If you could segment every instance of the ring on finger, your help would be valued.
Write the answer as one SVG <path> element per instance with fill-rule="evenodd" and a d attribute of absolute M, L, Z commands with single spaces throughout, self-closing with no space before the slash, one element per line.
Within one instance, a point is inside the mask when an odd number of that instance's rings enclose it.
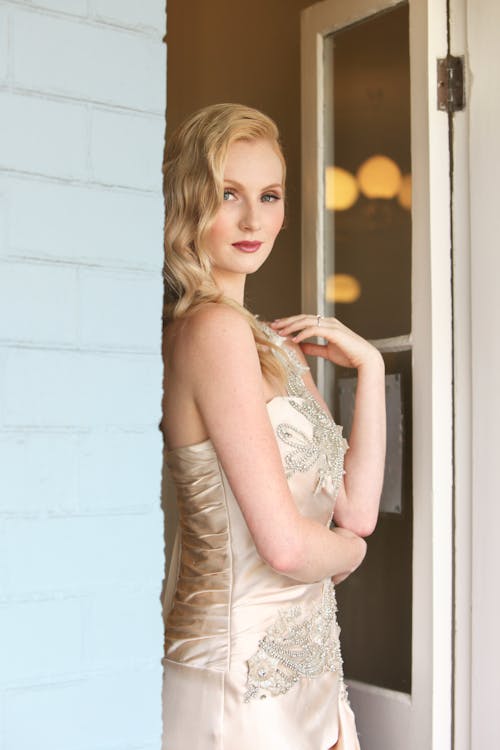
<path fill-rule="evenodd" d="M 320 321 L 322 317 L 322 316 L 318 314 L 316 315 L 317 319 L 317 326 L 320 326 Z"/>

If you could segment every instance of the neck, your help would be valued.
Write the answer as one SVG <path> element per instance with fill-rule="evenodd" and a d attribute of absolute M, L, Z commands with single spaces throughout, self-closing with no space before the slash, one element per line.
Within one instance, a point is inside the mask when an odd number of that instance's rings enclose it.
<path fill-rule="evenodd" d="M 245 274 L 234 275 L 236 274 L 226 275 L 212 272 L 214 279 L 217 285 L 221 290 L 225 296 L 237 302 L 243 306 L 244 304 L 244 296 L 246 276 Z"/>

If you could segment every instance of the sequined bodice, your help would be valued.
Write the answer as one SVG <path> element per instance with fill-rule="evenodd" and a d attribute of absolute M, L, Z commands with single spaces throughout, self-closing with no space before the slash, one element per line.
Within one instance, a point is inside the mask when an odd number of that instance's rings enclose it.
<path fill-rule="evenodd" d="M 328 671 L 338 673 L 340 690 L 343 684 L 334 587 L 330 580 L 304 584 L 276 572 L 260 557 L 211 441 L 167 451 L 166 460 L 176 487 L 182 537 L 182 551 L 175 597 L 166 624 L 167 658 L 187 665 L 231 674 L 241 687 L 240 701 L 247 702 L 255 698 L 276 697 L 289 691 L 299 682 L 317 677 Z M 305 368 L 280 337 L 264 324 L 260 323 L 263 333 L 280 348 L 275 355 L 282 358 L 288 375 L 287 396 L 277 396 L 267 403 L 267 409 L 276 437 L 291 492 L 301 514 L 326 525 L 331 522 L 335 498 L 342 476 L 344 455 L 347 445 L 341 430 L 321 407 L 304 384 L 302 374 Z"/>
<path fill-rule="evenodd" d="M 302 371 L 309 369 L 302 365 L 294 351 L 284 345 L 284 339 L 265 324 L 260 323 L 261 329 L 270 340 L 280 348 L 280 354 L 288 375 L 287 388 L 290 404 L 295 410 L 304 416 L 312 427 L 312 434 L 307 434 L 288 422 L 279 423 L 276 428 L 277 439 L 292 449 L 285 454 L 284 463 L 288 478 L 296 472 L 304 472 L 318 463 L 318 474 L 315 490 L 326 487 L 335 498 L 343 472 L 344 455 L 347 448 L 347 441 L 342 436 L 342 427 L 338 426 L 321 406 L 306 387 L 302 378 Z"/>

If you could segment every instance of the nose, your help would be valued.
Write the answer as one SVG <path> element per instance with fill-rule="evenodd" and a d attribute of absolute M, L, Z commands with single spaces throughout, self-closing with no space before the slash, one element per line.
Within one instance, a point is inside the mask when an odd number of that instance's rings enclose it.
<path fill-rule="evenodd" d="M 240 217 L 240 229 L 248 231 L 257 231 L 261 228 L 260 207 L 250 202 L 245 204 Z"/>

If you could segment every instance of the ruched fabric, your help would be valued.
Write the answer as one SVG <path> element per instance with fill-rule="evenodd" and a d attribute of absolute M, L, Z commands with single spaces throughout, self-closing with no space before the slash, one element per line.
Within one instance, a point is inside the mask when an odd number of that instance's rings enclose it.
<path fill-rule="evenodd" d="M 164 732 L 162 750 L 328 750 L 359 750 L 354 718 L 347 699 L 342 670 L 334 588 L 329 579 L 306 585 L 276 572 L 261 559 L 210 439 L 166 452 L 165 458 L 176 489 L 180 520 L 166 588 L 164 608 L 167 641 L 164 662 L 163 711 Z M 343 461 L 344 445 L 333 428 L 338 429 L 326 414 L 317 415 L 318 404 L 311 405 L 310 396 L 298 390 L 297 381 L 289 396 L 276 396 L 267 405 L 291 491 L 300 513 L 325 525 L 330 525 Z M 324 443 L 327 435 L 332 435 L 332 445 Z"/>

